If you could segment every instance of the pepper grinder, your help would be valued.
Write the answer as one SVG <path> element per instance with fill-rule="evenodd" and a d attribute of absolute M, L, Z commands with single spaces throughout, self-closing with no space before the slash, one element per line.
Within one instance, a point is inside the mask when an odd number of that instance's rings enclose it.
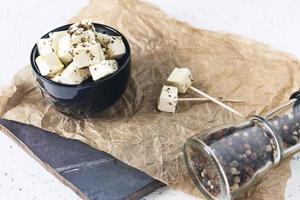
<path fill-rule="evenodd" d="M 219 200 L 227 200 L 241 197 L 265 175 L 267 171 L 279 165 L 282 160 L 300 149 L 300 90 L 291 95 L 290 100 L 274 109 L 265 115 L 261 116 L 256 115 L 248 117 L 246 121 L 238 123 L 225 125 L 207 130 L 193 136 L 187 140 L 184 146 L 184 155 L 186 164 L 189 172 L 195 184 L 199 189 L 208 199 Z"/>

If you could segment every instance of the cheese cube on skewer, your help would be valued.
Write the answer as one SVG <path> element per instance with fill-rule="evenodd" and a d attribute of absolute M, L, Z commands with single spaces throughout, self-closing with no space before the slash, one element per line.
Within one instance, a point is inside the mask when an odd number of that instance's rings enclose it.
<path fill-rule="evenodd" d="M 76 65 L 79 68 L 83 68 L 89 66 L 94 65 L 105 59 L 105 57 L 100 45 L 101 44 L 99 44 L 95 42 L 90 42 L 88 43 L 81 43 L 76 46 L 76 48 L 72 48 L 73 61 Z"/>
<path fill-rule="evenodd" d="M 40 55 L 46 55 L 46 54 L 54 52 L 54 54 L 57 50 L 57 44 L 56 40 L 49 38 L 41 38 L 37 43 L 38 50 Z"/>
<path fill-rule="evenodd" d="M 122 37 L 118 36 L 111 36 L 111 38 L 108 44 L 107 45 L 107 49 L 108 57 L 111 59 L 117 59 L 121 57 L 126 53 L 126 49 L 122 39 Z"/>
<path fill-rule="evenodd" d="M 52 52 L 45 55 L 38 56 L 36 59 L 36 63 L 38 67 L 41 74 L 41 75 L 46 76 L 52 75 L 56 73 L 62 69 L 63 69 L 64 65 L 61 62 L 57 56 L 54 52 Z"/>
<path fill-rule="evenodd" d="M 68 64 L 72 61 L 71 48 L 70 35 L 69 34 L 62 36 L 58 41 L 58 48 L 57 53 L 59 58 L 64 64 Z"/>
<path fill-rule="evenodd" d="M 164 85 L 161 91 L 161 93 L 159 99 L 158 106 L 158 110 L 166 112 L 175 113 L 176 109 L 176 107 L 178 99 L 178 90 L 177 88 L 172 86 L 168 86 Z"/>
<path fill-rule="evenodd" d="M 118 63 L 114 60 L 103 60 L 98 64 L 94 65 L 90 67 L 89 66 L 90 73 L 94 81 L 95 81 L 113 73 L 118 70 Z"/>
<path fill-rule="evenodd" d="M 90 77 L 90 73 L 88 68 L 78 69 L 74 63 L 73 62 L 67 66 L 65 70 L 55 75 L 52 79 L 53 81 L 65 84 L 74 85 L 76 85 L 82 83 L 82 82 Z"/>
<path fill-rule="evenodd" d="M 167 80 L 167 83 L 170 85 L 178 88 L 178 92 L 183 94 L 187 92 L 187 91 L 190 87 L 192 85 L 193 79 L 191 72 L 188 68 L 175 68 L 170 75 Z"/>

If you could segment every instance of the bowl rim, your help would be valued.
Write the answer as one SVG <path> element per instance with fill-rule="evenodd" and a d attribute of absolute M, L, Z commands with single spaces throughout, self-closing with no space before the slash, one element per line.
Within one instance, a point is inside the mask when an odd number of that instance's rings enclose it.
<path fill-rule="evenodd" d="M 49 83 L 52 84 L 59 86 L 67 87 L 72 88 L 85 88 L 90 87 L 101 84 L 102 83 L 114 77 L 122 71 L 127 66 L 130 61 L 131 56 L 131 52 L 129 43 L 124 35 L 117 30 L 109 26 L 103 24 L 92 22 L 95 26 L 101 27 L 102 29 L 106 29 L 116 33 L 116 36 L 121 36 L 124 43 L 125 44 L 126 52 L 123 56 L 127 56 L 127 57 L 118 69 L 117 71 L 103 78 L 96 81 L 88 82 L 83 83 L 78 85 L 72 85 L 60 83 L 51 80 L 46 77 L 41 75 L 38 69 L 38 67 L 35 60 L 37 56 L 35 55 L 38 53 L 37 44 L 34 45 L 31 51 L 30 58 L 31 67 L 36 75 L 40 78 Z M 43 35 L 40 39 L 48 37 L 50 33 L 55 32 L 67 30 L 74 23 L 70 23 L 56 28 Z"/>

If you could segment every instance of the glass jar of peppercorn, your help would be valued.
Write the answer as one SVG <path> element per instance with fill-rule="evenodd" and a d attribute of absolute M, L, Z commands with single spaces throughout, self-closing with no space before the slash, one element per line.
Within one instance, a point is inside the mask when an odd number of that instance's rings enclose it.
<path fill-rule="evenodd" d="M 242 197 L 249 188 L 257 183 L 266 173 L 270 169 L 279 165 L 282 159 L 290 155 L 300 149 L 300 91 L 293 94 L 288 102 L 276 108 L 264 116 L 250 116 L 249 120 L 241 123 L 222 126 L 193 136 L 187 140 L 184 146 L 184 153 L 186 164 L 195 184 L 208 199 L 233 199 L 237 197 Z"/>

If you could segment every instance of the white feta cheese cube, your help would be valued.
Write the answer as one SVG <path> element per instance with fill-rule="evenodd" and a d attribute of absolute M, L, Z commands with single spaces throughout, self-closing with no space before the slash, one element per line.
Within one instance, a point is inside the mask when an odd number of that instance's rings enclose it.
<path fill-rule="evenodd" d="M 59 79 L 60 81 L 60 77 L 61 75 L 63 70 L 59 72 L 58 72 L 51 77 L 50 79 L 55 82 L 60 82 Z"/>
<path fill-rule="evenodd" d="M 164 85 L 161 91 L 161 93 L 159 99 L 158 106 L 158 110 L 165 112 L 174 113 L 175 113 L 176 109 L 176 107 L 178 99 L 178 90 L 176 87 Z"/>
<path fill-rule="evenodd" d="M 69 34 L 68 33 L 67 31 L 56 31 L 58 32 L 53 32 L 49 33 L 49 38 L 54 39 L 59 39 L 64 36 Z"/>
<path fill-rule="evenodd" d="M 111 40 L 110 41 L 107 45 L 107 49 L 108 57 L 111 59 L 117 59 L 121 57 L 126 53 L 126 49 L 122 39 L 122 37 L 118 36 L 111 36 Z"/>
<path fill-rule="evenodd" d="M 77 34 L 83 33 L 81 32 L 89 30 L 95 31 L 95 28 L 90 19 L 86 19 L 88 20 L 81 20 L 80 22 L 72 24 L 69 28 L 68 33 L 72 35 L 72 34 L 76 33 Z"/>
<path fill-rule="evenodd" d="M 79 34 L 75 33 L 71 35 L 71 44 L 74 45 L 79 44 L 77 43 L 87 42 L 91 42 L 95 41 L 96 38 L 94 32 L 90 30 L 86 30 L 88 31 L 84 31 Z"/>
<path fill-rule="evenodd" d="M 89 66 L 90 73 L 94 81 L 95 81 L 113 73 L 118 70 L 118 63 L 114 60 L 103 60 L 98 64 L 94 65 L 90 67 Z"/>
<path fill-rule="evenodd" d="M 56 52 L 57 50 L 57 44 L 56 40 L 54 40 L 50 38 L 41 38 L 43 39 L 39 39 L 39 41 L 37 43 L 38 50 L 40 55 L 45 55 L 52 52 Z"/>
<path fill-rule="evenodd" d="M 82 83 L 82 82 L 90 77 L 90 73 L 88 68 L 85 68 L 81 69 L 77 68 L 75 64 L 73 62 L 67 66 L 63 71 L 55 75 L 52 79 L 52 80 L 60 83 L 72 85 L 76 85 Z"/>
<path fill-rule="evenodd" d="M 67 31 L 56 31 L 58 32 L 53 32 L 49 33 L 49 38 L 51 38 L 53 43 L 54 44 L 52 45 L 56 47 L 55 51 L 57 54 L 60 37 L 61 38 L 64 36 L 68 35 Z"/>
<path fill-rule="evenodd" d="M 107 45 L 111 40 L 112 39 L 110 35 L 98 32 L 95 33 L 96 37 L 96 38 L 99 43 L 104 46 L 108 46 Z"/>
<path fill-rule="evenodd" d="M 75 48 L 72 48 L 73 61 L 76 65 L 79 68 L 83 68 L 89 66 L 94 65 L 105 59 L 105 57 L 100 45 L 101 44 L 99 44 L 95 42 L 89 42 L 87 43 L 82 43 L 78 44 Z"/>
<path fill-rule="evenodd" d="M 69 64 L 72 60 L 71 49 L 70 35 L 68 34 L 67 34 L 58 39 L 58 48 L 57 53 L 59 58 L 65 65 Z"/>
<path fill-rule="evenodd" d="M 61 70 L 64 66 L 59 59 L 55 53 L 52 52 L 45 55 L 38 56 L 36 59 L 36 63 L 38 67 L 41 74 L 41 75 L 45 76 L 49 76 L 54 74 Z"/>
<path fill-rule="evenodd" d="M 178 92 L 184 94 L 189 88 L 192 85 L 193 79 L 191 72 L 188 68 L 175 68 L 170 75 L 167 80 L 167 83 L 172 86 L 174 86 L 178 88 Z"/>

